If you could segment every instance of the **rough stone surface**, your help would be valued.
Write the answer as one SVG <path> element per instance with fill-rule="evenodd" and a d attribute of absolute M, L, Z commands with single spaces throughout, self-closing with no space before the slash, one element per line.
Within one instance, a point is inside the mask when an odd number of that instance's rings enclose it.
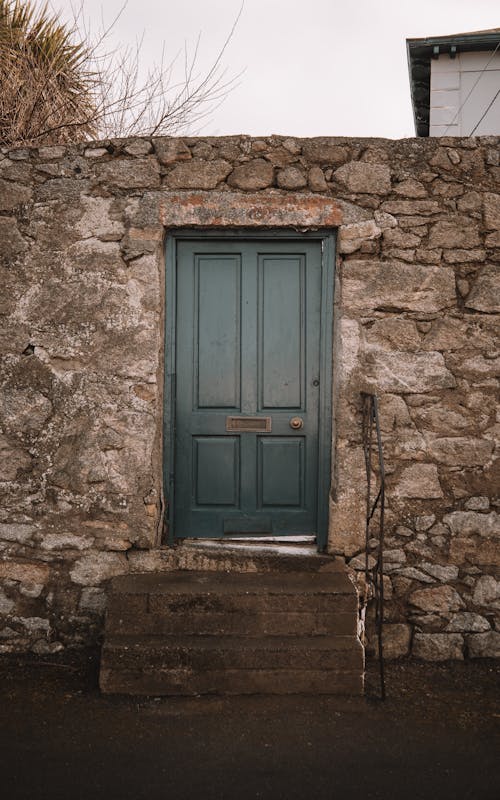
<path fill-rule="evenodd" d="M 37 530 L 35 526 L 23 524 L 10 524 L 0 523 L 0 540 L 16 542 L 23 544 L 29 541 L 32 537 L 33 533 Z"/>
<path fill-rule="evenodd" d="M 335 179 L 346 186 L 352 192 L 367 194 L 386 195 L 389 193 L 391 186 L 391 176 L 389 167 L 384 164 L 378 164 L 355 162 L 350 162 L 338 168 L 334 174 Z"/>
<path fill-rule="evenodd" d="M 224 180 L 231 171 L 232 167 L 227 161 L 221 160 L 210 161 L 206 162 L 198 159 L 193 159 L 177 166 L 168 174 L 167 181 L 169 187 L 175 189 L 214 189 L 220 182 Z"/>
<path fill-rule="evenodd" d="M 343 302 L 346 308 L 352 311 L 369 309 L 383 311 L 410 311 L 435 312 L 452 306 L 456 301 L 455 283 L 452 269 L 448 267 L 438 268 L 398 262 L 358 261 L 351 260 L 345 263 L 343 273 Z"/>
<path fill-rule="evenodd" d="M 415 218 L 410 221 L 414 224 L 416 223 L 420 225 L 428 222 L 427 216 L 431 214 L 438 213 L 440 209 L 439 202 L 432 200 L 398 200 L 394 201 L 385 201 L 381 206 L 382 211 L 395 215 L 409 216 Z M 416 219 L 414 215 L 418 215 Z M 403 221 L 401 219 L 400 225 Z"/>
<path fill-rule="evenodd" d="M 441 582 L 455 581 L 458 577 L 459 573 L 458 567 L 454 565 L 448 566 L 423 562 L 421 566 L 424 571 Z"/>
<path fill-rule="evenodd" d="M 181 139 L 159 138 L 153 140 L 154 149 L 160 163 L 167 166 L 178 162 L 186 161 L 192 158 L 191 151 Z"/>
<path fill-rule="evenodd" d="M 400 196 L 414 198 L 421 198 L 427 196 L 427 190 L 420 180 L 409 178 L 402 181 L 394 186 L 394 192 Z"/>
<path fill-rule="evenodd" d="M 486 537 L 500 537 L 500 515 L 495 512 L 484 514 L 472 511 L 457 512 L 443 516 L 443 522 L 450 527 L 453 534 L 457 536 L 469 536 L 475 534 Z"/>
<path fill-rule="evenodd" d="M 379 391 L 385 392 L 407 394 L 413 393 L 420 394 L 437 390 L 454 387 L 456 382 L 452 373 L 447 369 L 445 361 L 441 353 L 421 353 L 411 354 L 399 352 L 389 352 L 381 350 L 371 350 L 367 355 L 367 378 L 372 381 Z M 466 464 L 473 456 L 468 454 Z M 485 442 L 485 452 L 489 443 Z"/>
<path fill-rule="evenodd" d="M 462 217 L 458 217 L 436 222 L 432 228 L 429 239 L 429 247 L 458 248 L 469 248 L 476 247 L 480 244 L 480 240 L 477 223 L 473 222 L 466 217 Z"/>
<path fill-rule="evenodd" d="M 340 233 L 339 242 L 339 252 L 344 253 L 352 253 L 360 249 L 364 242 L 379 238 L 381 234 L 381 229 L 376 225 L 374 221 L 367 221 L 343 226 Z"/>
<path fill-rule="evenodd" d="M 119 189 L 146 189 L 159 186 L 160 182 L 159 166 L 156 160 L 152 157 L 146 157 L 119 161 L 111 161 L 102 165 L 99 171 L 99 182 L 113 186 Z"/>
<path fill-rule="evenodd" d="M 484 195 L 484 220 L 486 229 L 491 230 L 500 230 L 500 194 L 486 192 Z"/>
<path fill-rule="evenodd" d="M 479 496 L 470 498 L 464 505 L 465 510 L 476 511 L 489 511 L 490 506 L 489 497 Z"/>
<path fill-rule="evenodd" d="M 484 632 L 490 630 L 490 625 L 487 619 L 476 613 L 472 612 L 462 612 L 453 615 L 449 623 L 445 629 L 448 632 Z"/>
<path fill-rule="evenodd" d="M 112 217 L 114 211 L 113 204 L 113 200 L 108 198 L 96 197 L 82 197 L 81 203 L 83 214 L 77 224 L 76 229 L 82 238 L 97 237 L 101 239 L 112 240 L 120 240 L 124 234 L 124 226 L 122 221 Z"/>
<path fill-rule="evenodd" d="M 395 623 L 389 623 L 384 625 L 383 630 L 383 646 L 384 658 L 388 660 L 393 660 L 407 656 L 410 652 L 411 640 L 411 626 L 407 624 Z M 378 648 L 375 646 L 375 654 L 378 654 Z"/>
<path fill-rule="evenodd" d="M 14 258 L 27 249 L 26 243 L 20 233 L 15 219 L 8 217 L 0 217 L 0 240 L 2 243 L 2 249 L 0 253 L 0 260 L 9 260 Z"/>
<path fill-rule="evenodd" d="M 293 194 L 286 196 L 274 194 L 265 195 L 256 193 L 239 194 L 232 192 L 194 193 L 170 193 L 160 204 L 159 215 L 162 225 L 170 227 L 177 225 L 200 227 L 218 227 L 222 219 L 229 228 L 244 226 L 253 229 L 285 226 L 290 224 L 294 227 L 330 227 L 339 225 L 344 217 L 342 205 L 330 198 L 317 195 L 302 195 L 298 202 Z"/>
<path fill-rule="evenodd" d="M 41 584 L 45 584 L 49 576 L 49 567 L 43 563 L 34 563 L 29 561 L 7 560 L 0 562 L 0 580 L 9 580 L 18 581 L 24 583 Z"/>
<path fill-rule="evenodd" d="M 153 148 L 151 142 L 147 140 L 141 139 L 134 139 L 131 143 L 125 146 L 124 150 L 127 154 L 135 156 L 140 156 L 147 155 L 152 152 Z"/>
<path fill-rule="evenodd" d="M 15 481 L 21 471 L 29 468 L 31 464 L 31 458 L 28 452 L 23 448 L 16 444 L 14 440 L 0 434 L 0 481 Z"/>
<path fill-rule="evenodd" d="M 415 529 L 417 532 L 421 532 L 429 530 L 436 521 L 435 515 L 431 514 L 429 515 L 420 515 L 415 518 Z"/>
<path fill-rule="evenodd" d="M 0 179 L 0 211 L 9 211 L 24 203 L 30 202 L 32 196 L 32 192 L 30 187 L 14 183 Z"/>
<path fill-rule="evenodd" d="M 311 167 L 308 174 L 308 181 L 309 187 L 311 191 L 318 192 L 326 192 L 328 189 L 324 174 L 322 169 L 318 167 Z"/>
<path fill-rule="evenodd" d="M 397 576 L 399 578 L 407 578 L 426 584 L 431 584 L 435 582 L 434 578 L 427 574 L 421 570 L 414 567 L 404 567 L 404 568 L 396 570 Z"/>
<path fill-rule="evenodd" d="M 437 633 L 431 634 L 425 633 L 416 633 L 414 638 L 413 651 L 413 655 L 417 658 L 428 661 L 462 660 L 464 656 L 463 651 L 464 640 L 460 634 L 445 634 Z"/>
<path fill-rule="evenodd" d="M 492 606 L 496 607 L 500 606 L 495 602 L 500 600 L 500 580 L 496 580 L 492 575 L 483 575 L 478 580 L 474 588 L 473 599 L 474 604 L 481 606 L 488 607 Z"/>
<path fill-rule="evenodd" d="M 500 313 L 500 270 L 498 266 L 486 265 L 481 271 L 466 299 L 466 307 L 479 311 L 487 313 Z"/>
<path fill-rule="evenodd" d="M 446 586 L 432 587 L 418 590 L 411 594 L 410 598 L 410 603 L 417 608 L 423 611 L 440 613 L 445 615 L 453 611 L 457 611 L 465 606 L 459 594 L 452 587 L 445 585 Z"/>
<path fill-rule="evenodd" d="M 420 349 L 421 338 L 418 331 L 417 324 L 412 320 L 397 316 L 378 319 L 368 328 L 364 329 L 365 340 L 368 347 L 374 346 L 380 348 L 384 348 L 392 350 L 415 351 Z M 387 402 L 390 398 L 391 401 L 400 404 L 400 400 L 385 394 L 381 399 L 381 403 Z"/>
<path fill-rule="evenodd" d="M 496 631 L 490 631 L 471 635 L 466 637 L 469 653 L 469 657 L 474 658 L 500 658 L 500 632 Z"/>
<path fill-rule="evenodd" d="M 79 606 L 81 611 L 95 614 L 102 615 L 106 607 L 106 596 L 105 592 L 102 588 L 94 587 L 85 587 L 82 591 Z"/>
<path fill-rule="evenodd" d="M 472 564 L 476 567 L 479 565 L 485 567 L 487 572 L 493 567 L 500 567 L 500 549 L 496 540 L 490 539 L 483 539 L 480 537 L 457 537 L 452 538 L 449 545 L 449 557 L 452 562 L 459 565 Z"/>
<path fill-rule="evenodd" d="M 228 184 L 233 187 L 248 191 L 253 191 L 266 188 L 272 185 L 274 178 L 274 168 L 269 162 L 262 159 L 255 159 L 235 168 L 228 179 Z"/>
<path fill-rule="evenodd" d="M 328 547 L 357 565 L 364 563 L 365 464 L 361 441 L 361 391 L 378 393 L 386 472 L 386 516 L 385 577 L 388 650 L 397 658 L 409 649 L 420 657 L 488 656 L 495 652 L 497 631 L 477 628 L 495 624 L 499 612 L 498 439 L 500 205 L 497 139 L 395 140 L 232 136 L 228 137 L 128 139 L 0 153 L 0 608 L 9 621 L 2 630 L 2 646 L 50 653 L 63 646 L 96 642 L 101 632 L 107 581 L 116 574 L 182 568 L 233 569 L 233 562 L 195 555 L 185 546 L 169 551 L 157 549 L 161 508 L 165 235 L 174 228 L 261 230 L 336 230 L 334 353 L 334 434 Z M 375 514 L 369 548 L 377 547 Z M 374 464 L 373 482 L 378 487 L 378 464 Z"/>
<path fill-rule="evenodd" d="M 458 465 L 465 466 L 484 465 L 489 462 L 493 452 L 494 447 L 494 443 L 489 440 L 470 437 L 444 437 L 435 440 L 429 444 L 429 451 L 435 460 L 441 463 L 451 466 Z"/>
<path fill-rule="evenodd" d="M 15 602 L 10 598 L 0 589 L 0 614 L 4 615 L 8 615 L 12 611 L 15 606 Z"/>
<path fill-rule="evenodd" d="M 349 148 L 344 144 L 337 144 L 330 139 L 323 137 L 319 137 L 314 139 L 307 139 L 303 141 L 302 150 L 304 157 L 310 162 L 320 164 L 323 166 L 337 166 L 348 160 L 349 156 Z"/>
<path fill-rule="evenodd" d="M 63 533 L 49 534 L 45 534 L 42 538 L 40 545 L 43 549 L 51 551 L 56 550 L 64 550 L 68 549 L 73 550 L 82 550 L 87 549 L 93 545 L 94 541 L 92 537 L 70 534 Z"/>
<path fill-rule="evenodd" d="M 75 583 L 89 586 L 93 586 L 113 577 L 127 572 L 127 564 L 126 557 L 117 553 L 111 553 L 107 553 L 93 554 L 83 557 L 76 562 L 70 571 L 71 580 Z"/>
<path fill-rule="evenodd" d="M 296 167 L 290 166 L 279 171 L 277 177 L 277 184 L 279 188 L 293 190 L 301 189 L 307 186 L 308 181 L 302 170 Z"/>

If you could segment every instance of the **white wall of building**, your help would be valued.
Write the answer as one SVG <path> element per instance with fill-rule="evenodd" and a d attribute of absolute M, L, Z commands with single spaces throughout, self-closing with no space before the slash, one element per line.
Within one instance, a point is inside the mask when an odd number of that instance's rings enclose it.
<path fill-rule="evenodd" d="M 457 54 L 453 59 L 447 54 L 442 54 L 436 59 L 431 59 L 430 127 L 429 136 L 439 136 L 450 135 L 465 136 L 500 135 L 500 52 L 493 54 L 489 51 Z M 475 130 L 476 125 L 484 114 L 486 114 Z M 491 102 L 491 108 L 485 113 Z"/>

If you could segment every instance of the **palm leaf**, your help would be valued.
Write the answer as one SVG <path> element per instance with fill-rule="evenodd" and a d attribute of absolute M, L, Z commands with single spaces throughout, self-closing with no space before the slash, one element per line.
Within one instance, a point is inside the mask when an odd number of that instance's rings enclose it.
<path fill-rule="evenodd" d="M 95 135 L 94 118 L 94 75 L 88 68 L 90 52 L 84 44 L 75 39 L 75 31 L 51 14 L 47 5 L 40 6 L 31 0 L 0 0 L 0 142 L 8 144 L 19 143 L 55 143 L 86 138 Z"/>

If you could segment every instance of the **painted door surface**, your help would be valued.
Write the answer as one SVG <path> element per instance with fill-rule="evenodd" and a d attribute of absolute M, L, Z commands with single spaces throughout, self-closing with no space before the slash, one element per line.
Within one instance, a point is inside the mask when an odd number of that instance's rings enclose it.
<path fill-rule="evenodd" d="M 219 537 L 238 534 L 259 535 L 311 534 L 317 531 L 317 499 L 320 325 L 321 303 L 321 243 L 313 240 L 211 240 L 178 241 L 176 263 L 177 305 L 175 447 L 175 537 Z"/>

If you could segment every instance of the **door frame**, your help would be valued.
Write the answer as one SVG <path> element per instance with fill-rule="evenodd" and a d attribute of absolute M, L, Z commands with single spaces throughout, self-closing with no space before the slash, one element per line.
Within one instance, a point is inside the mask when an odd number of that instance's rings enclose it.
<path fill-rule="evenodd" d="M 163 483 L 165 518 L 168 523 L 168 544 L 173 545 L 175 541 L 175 499 L 174 495 L 175 459 L 176 358 L 177 299 L 176 284 L 176 247 L 179 240 L 235 239 L 256 240 L 272 240 L 283 239 L 287 241 L 316 240 L 321 241 L 321 296 L 320 327 L 320 386 L 318 432 L 318 445 L 317 542 L 318 550 L 322 552 L 326 550 L 328 540 L 329 500 L 332 477 L 333 389 L 333 327 L 336 229 L 322 229 L 302 232 L 288 229 L 226 229 L 222 228 L 196 229 L 179 228 L 167 230 L 165 242 L 165 332 L 163 426 Z"/>

